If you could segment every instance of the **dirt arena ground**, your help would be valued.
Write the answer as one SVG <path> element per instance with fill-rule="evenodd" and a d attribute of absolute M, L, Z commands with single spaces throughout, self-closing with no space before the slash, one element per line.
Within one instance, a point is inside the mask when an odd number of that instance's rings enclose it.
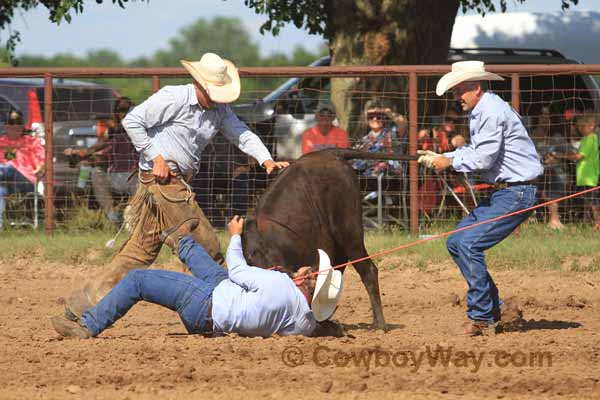
<path fill-rule="evenodd" d="M 494 275 L 504 296 L 519 295 L 527 321 L 522 330 L 489 337 L 467 338 L 456 335 L 463 321 L 465 284 L 453 264 L 432 266 L 424 271 L 409 267 L 382 271 L 380 276 L 386 317 L 392 329 L 387 333 L 367 329 L 371 319 L 367 296 L 355 271 L 347 270 L 344 298 L 334 318 L 345 324 L 347 336 L 343 338 L 287 338 L 251 339 L 232 336 L 212 339 L 187 335 L 176 314 L 148 304 L 140 305 L 96 340 L 59 340 L 49 324 L 48 316 L 62 311 L 59 298 L 100 268 L 80 265 L 42 264 L 23 259 L 0 265 L 0 347 L 0 399 L 79 399 L 197 398 L 292 399 L 298 398 L 461 399 L 499 398 L 514 399 L 548 398 L 591 399 L 600 397 L 600 273 L 557 271 L 532 272 L 496 271 Z M 388 266 L 395 262 L 394 258 L 383 261 Z"/>

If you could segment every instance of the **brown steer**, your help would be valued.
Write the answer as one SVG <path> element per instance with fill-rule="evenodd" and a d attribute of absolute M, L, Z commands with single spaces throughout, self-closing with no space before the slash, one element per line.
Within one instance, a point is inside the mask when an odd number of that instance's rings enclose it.
<path fill-rule="evenodd" d="M 280 266 L 292 273 L 302 266 L 318 266 L 317 248 L 323 249 L 329 255 L 333 266 L 368 256 L 364 243 L 361 197 L 356 173 L 346 160 L 353 159 L 390 159 L 415 160 L 415 157 L 363 152 L 355 150 L 331 149 L 307 154 L 294 162 L 279 175 L 261 197 L 256 207 L 254 218 L 247 221 L 242 235 L 244 255 L 249 264 L 263 267 Z M 372 308 L 375 328 L 386 329 L 378 282 L 378 270 L 372 260 L 368 259 L 354 264 L 369 295 Z"/>

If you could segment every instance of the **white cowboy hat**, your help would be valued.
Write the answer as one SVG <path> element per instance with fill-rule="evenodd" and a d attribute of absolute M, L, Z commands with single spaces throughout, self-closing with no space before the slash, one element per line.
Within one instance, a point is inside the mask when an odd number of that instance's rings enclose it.
<path fill-rule="evenodd" d="M 438 96 L 442 96 L 446 91 L 463 82 L 470 81 L 504 80 L 505 79 L 496 74 L 485 71 L 484 62 L 478 61 L 462 61 L 453 63 L 451 71 L 440 78 L 437 84 L 436 93 Z"/>
<path fill-rule="evenodd" d="M 241 91 L 240 80 L 236 66 L 231 61 L 223 59 L 215 53 L 205 53 L 199 61 L 191 62 L 193 61 L 180 60 L 181 63 L 192 76 L 206 91 L 212 101 L 219 103 L 230 103 L 238 99 Z"/>
<path fill-rule="evenodd" d="M 314 294 L 311 303 L 312 312 L 316 320 L 320 322 L 326 320 L 332 316 L 335 311 L 342 293 L 342 275 L 341 271 L 332 269 L 330 259 L 325 251 L 318 249 L 319 259 L 319 273 L 317 277 Z"/>

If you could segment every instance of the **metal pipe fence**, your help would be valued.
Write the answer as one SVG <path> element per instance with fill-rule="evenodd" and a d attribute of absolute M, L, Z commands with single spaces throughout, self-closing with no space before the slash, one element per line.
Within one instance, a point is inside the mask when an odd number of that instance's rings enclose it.
<path fill-rule="evenodd" d="M 360 66 L 240 68 L 239 73 L 246 83 L 272 79 L 273 87 L 248 90 L 234 109 L 263 139 L 275 156 L 281 159 L 292 159 L 300 155 L 300 138 L 303 131 L 314 124 L 314 114 L 321 105 L 331 104 L 331 79 L 352 78 L 358 81 L 349 97 L 350 106 L 346 121 L 353 145 L 364 146 L 363 135 L 370 128 L 364 118 L 366 109 L 376 103 L 389 104 L 405 117 L 406 126 L 393 126 L 395 136 L 394 150 L 416 155 L 417 149 L 424 148 L 442 151 L 449 146 L 449 136 L 442 141 L 437 135 L 451 113 L 455 127 L 468 142 L 468 123 L 461 115 L 460 110 L 452 110 L 452 102 L 448 97 L 438 98 L 434 93 L 434 85 L 440 75 L 449 71 L 450 65 L 420 65 L 416 66 Z M 44 143 L 46 158 L 43 195 L 45 230 L 51 234 L 57 225 L 57 213 L 64 216 L 63 206 L 56 208 L 56 201 L 67 203 L 69 197 L 91 196 L 90 187 L 76 188 L 77 177 L 63 165 L 63 151 L 70 146 L 88 147 L 103 128 L 99 121 L 91 131 L 68 123 L 82 115 L 100 121 L 100 114 L 107 119 L 116 96 L 105 93 L 88 99 L 83 94 L 88 85 L 69 83 L 65 78 L 90 79 L 123 78 L 148 80 L 147 96 L 175 78 L 190 78 L 184 68 L 0 68 L 0 89 L 1 115 L 8 106 L 28 110 L 31 125 L 32 93 L 43 99 L 43 120 L 39 121 L 37 134 Z M 462 212 L 455 199 L 458 195 L 471 208 L 476 200 L 474 193 L 485 193 L 486 187 L 474 176 L 468 178 L 448 174 L 445 185 L 430 172 L 421 170 L 415 160 L 407 163 L 387 164 L 378 169 L 376 164 L 358 168 L 366 206 L 365 221 L 379 227 L 384 220 L 395 221 L 405 229 L 415 234 L 423 230 L 423 224 L 436 218 L 461 216 Z M 557 65 L 487 65 L 486 69 L 506 77 L 505 85 L 492 88 L 520 111 L 530 131 L 541 132 L 542 118 L 548 117 L 550 129 L 560 127 L 565 144 L 571 139 L 572 119 L 567 120 L 567 114 L 598 113 L 600 109 L 600 92 L 593 76 L 600 75 L 600 65 L 563 64 Z M 221 139 L 215 138 L 214 145 L 203 158 L 207 167 L 196 179 L 200 189 L 198 195 L 205 212 L 223 222 L 236 204 L 244 203 L 245 211 L 251 210 L 257 196 L 268 184 L 268 179 L 231 149 L 226 149 L 226 159 L 217 157 L 225 147 Z M 29 88 L 25 100 L 14 100 L 21 87 Z M 44 78 L 40 85 L 24 78 Z M 280 97 L 268 91 L 277 89 L 280 84 Z M 549 166 L 549 171 L 554 180 L 556 168 Z M 296 81 L 280 82 L 280 78 L 296 78 Z M 92 165 L 92 174 L 103 174 Z M 365 174 L 374 167 L 376 174 Z M 259 97 L 261 101 L 252 101 L 252 97 Z M 549 138 L 535 138 L 542 142 Z"/>

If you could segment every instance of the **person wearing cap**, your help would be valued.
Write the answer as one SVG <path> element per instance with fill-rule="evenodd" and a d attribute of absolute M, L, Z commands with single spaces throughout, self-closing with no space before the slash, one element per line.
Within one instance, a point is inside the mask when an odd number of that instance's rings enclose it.
<path fill-rule="evenodd" d="M 90 338 L 98 335 L 126 314 L 133 305 L 142 300 L 161 305 L 176 311 L 189 334 L 236 333 L 249 337 L 279 335 L 318 335 L 335 333 L 318 322 L 327 320 L 334 312 L 341 293 L 341 272 L 332 269 L 327 255 L 320 250 L 320 271 L 317 276 L 310 267 L 303 267 L 292 277 L 276 270 L 267 270 L 247 265 L 243 255 L 241 236 L 244 220 L 236 216 L 228 224 L 231 239 L 227 252 L 228 271 L 221 268 L 189 234 L 200 221 L 192 218 L 178 226 L 163 232 L 162 238 L 188 267 L 194 276 L 170 271 L 137 269 L 130 272 L 95 306 L 85 310 L 81 319 L 76 322 L 61 316 L 51 317 L 52 325 L 59 334 L 66 337 Z"/>
<path fill-rule="evenodd" d="M 176 86 L 165 86 L 127 114 L 122 123 L 135 148 L 140 154 L 139 165 L 139 184 L 136 193 L 130 200 L 124 219 L 130 228 L 130 237 L 103 272 L 86 283 L 83 288 L 73 292 L 65 301 L 65 315 L 73 320 L 79 318 L 84 310 L 94 305 L 133 268 L 146 268 L 153 263 L 159 253 L 161 246 L 159 235 L 166 227 L 175 225 L 188 218 L 197 218 L 200 222 L 191 234 L 217 263 L 223 261 L 217 237 L 210 223 L 194 199 L 194 194 L 188 182 L 198 169 L 202 151 L 213 137 L 220 131 L 243 152 L 254 158 L 270 174 L 273 170 L 288 166 L 287 162 L 274 162 L 269 152 L 262 142 L 233 112 L 229 105 L 240 96 L 240 79 L 235 64 L 212 53 L 205 53 L 199 61 L 193 62 L 182 60 L 182 64 L 195 80 L 192 84 Z"/>
<path fill-rule="evenodd" d="M 324 106 L 319 109 L 316 114 L 317 124 L 313 127 L 306 130 L 302 136 L 302 154 L 306 154 L 315 151 L 331 148 L 349 148 L 349 142 L 348 133 L 344 130 L 332 124 L 336 116 L 332 108 L 328 106 Z"/>
<path fill-rule="evenodd" d="M 457 228 L 464 228 L 477 223 L 531 207 L 537 202 L 537 189 L 534 181 L 543 174 L 543 168 L 539 160 L 533 143 L 517 112 L 498 96 L 487 90 L 487 80 L 504 80 L 500 76 L 486 71 L 483 61 L 462 61 L 452 64 L 452 70 L 440 79 L 436 88 L 437 95 L 441 96 L 451 89 L 454 98 L 469 115 L 470 143 L 452 152 L 441 154 L 430 152 L 420 152 L 419 162 L 438 171 L 451 167 L 458 172 L 480 172 L 483 179 L 497 188 L 489 198 L 484 200 L 466 217 L 460 222 Z M 467 319 L 464 333 L 471 336 L 492 334 L 504 325 L 516 322 L 508 316 L 521 317 L 516 305 L 501 299 L 498 290 L 487 268 L 484 251 L 499 243 L 527 219 L 531 212 L 526 212 L 452 234 L 447 241 L 447 248 L 468 283 L 467 300 Z"/>
<path fill-rule="evenodd" d="M 36 191 L 35 183 L 42 177 L 44 172 L 45 150 L 39 139 L 33 136 L 24 134 L 24 125 L 23 114 L 19 111 L 14 110 L 9 112 L 4 128 L 7 134 L 0 136 L 0 230 L 4 225 L 4 215 L 6 207 L 6 197 L 13 193 L 27 193 Z"/>

